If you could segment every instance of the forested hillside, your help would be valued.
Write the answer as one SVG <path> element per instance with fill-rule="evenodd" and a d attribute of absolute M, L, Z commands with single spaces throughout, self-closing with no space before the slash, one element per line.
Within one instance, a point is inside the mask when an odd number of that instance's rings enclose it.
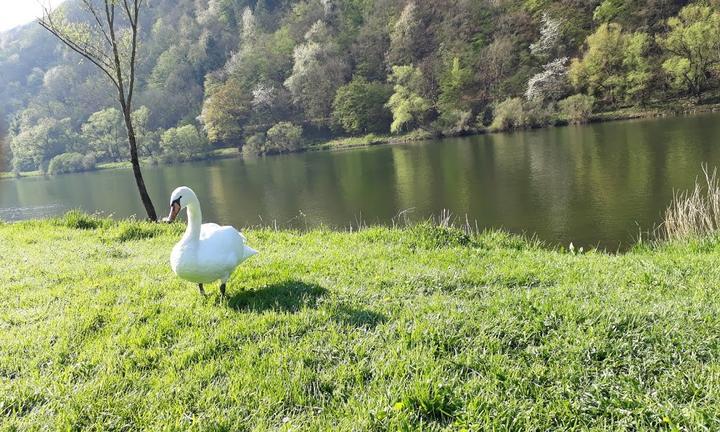
<path fill-rule="evenodd" d="M 214 147 L 236 147 L 251 155 L 297 150 L 311 143 L 339 136 L 375 134 L 457 134 L 540 126 L 560 122 L 585 122 L 592 112 L 661 103 L 682 98 L 697 104 L 714 99 L 720 76 L 720 9 L 716 1 L 646 0 L 304 0 L 152 0 L 142 16 L 138 91 L 134 115 L 142 154 L 156 161 L 173 161 L 201 157 Z M 65 48 L 36 23 L 0 35 L 0 108 L 9 130 L 8 144 L 0 156 L 5 171 L 91 169 L 97 163 L 126 159 L 122 120 L 107 82 L 93 66 Z M 72 19 L 83 19 L 78 0 L 68 0 L 59 11 Z"/>

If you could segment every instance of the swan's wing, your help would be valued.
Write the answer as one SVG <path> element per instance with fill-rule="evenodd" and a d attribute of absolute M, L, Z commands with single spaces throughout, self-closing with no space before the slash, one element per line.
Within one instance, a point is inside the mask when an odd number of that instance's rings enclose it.
<path fill-rule="evenodd" d="M 213 223 L 207 223 L 201 225 L 200 240 L 204 240 L 209 238 L 216 234 L 220 229 L 228 227 L 222 227 L 217 224 Z"/>
<path fill-rule="evenodd" d="M 205 258 L 211 261 L 230 263 L 234 266 L 243 258 L 244 254 L 245 239 L 236 229 L 231 226 L 220 226 L 216 224 L 203 224 L 200 235 L 201 255 Z"/>

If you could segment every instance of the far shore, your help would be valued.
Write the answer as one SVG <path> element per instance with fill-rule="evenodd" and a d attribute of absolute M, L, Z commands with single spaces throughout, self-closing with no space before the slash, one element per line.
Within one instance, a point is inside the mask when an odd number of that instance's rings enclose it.
<path fill-rule="evenodd" d="M 380 135 L 370 134 L 362 136 L 343 137 L 311 144 L 293 153 L 321 151 L 333 151 L 367 147 L 379 145 L 390 145 L 444 138 L 477 136 L 478 135 L 515 132 L 529 129 L 505 130 L 493 130 L 485 128 L 459 134 L 441 134 L 423 130 L 417 130 L 400 135 Z M 720 111 L 720 103 L 713 103 L 696 105 L 682 101 L 673 101 L 662 104 L 644 107 L 628 107 L 593 114 L 586 124 L 639 119 L 701 114 Z M 217 148 L 209 153 L 207 157 L 184 162 L 194 162 L 206 160 L 216 160 L 234 158 L 243 158 L 242 152 L 234 147 Z M 85 171 L 90 172 L 112 169 L 130 169 L 132 164 L 128 161 L 98 163 L 94 170 Z M 49 176 L 37 170 L 19 173 L 9 172 L 0 172 L 0 179 L 9 178 Z M 567 121 L 559 117 L 556 122 L 542 128 L 556 127 L 568 125 Z M 145 158 L 140 162 L 145 166 L 154 165 L 151 158 Z"/>

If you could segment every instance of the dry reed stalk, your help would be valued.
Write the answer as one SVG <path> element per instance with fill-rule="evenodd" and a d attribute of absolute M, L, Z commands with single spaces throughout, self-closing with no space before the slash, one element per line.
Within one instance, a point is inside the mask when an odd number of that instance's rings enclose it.
<path fill-rule="evenodd" d="M 692 190 L 674 194 L 672 202 L 666 210 L 663 223 L 661 227 L 664 238 L 668 240 L 674 240 L 707 235 L 715 233 L 720 229 L 720 183 L 717 176 L 717 170 L 709 171 L 708 166 L 703 166 L 704 184 L 697 180 Z"/>

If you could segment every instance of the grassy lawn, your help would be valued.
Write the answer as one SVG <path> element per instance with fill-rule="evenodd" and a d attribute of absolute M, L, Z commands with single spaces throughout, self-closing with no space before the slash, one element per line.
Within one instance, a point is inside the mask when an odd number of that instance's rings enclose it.
<path fill-rule="evenodd" d="M 202 299 L 195 286 L 175 278 L 168 265 L 169 253 L 184 227 L 100 220 L 74 213 L 61 219 L 0 224 L 0 430 L 561 430 L 719 430 L 720 422 L 720 238 L 635 248 L 622 256 L 588 251 L 582 255 L 549 248 L 498 232 L 466 237 L 461 231 L 423 225 L 403 229 L 371 228 L 357 232 L 248 230 L 245 235 L 260 254 L 242 265 L 229 283 L 227 300 L 220 299 L 216 286 L 206 287 L 209 296 Z"/>

